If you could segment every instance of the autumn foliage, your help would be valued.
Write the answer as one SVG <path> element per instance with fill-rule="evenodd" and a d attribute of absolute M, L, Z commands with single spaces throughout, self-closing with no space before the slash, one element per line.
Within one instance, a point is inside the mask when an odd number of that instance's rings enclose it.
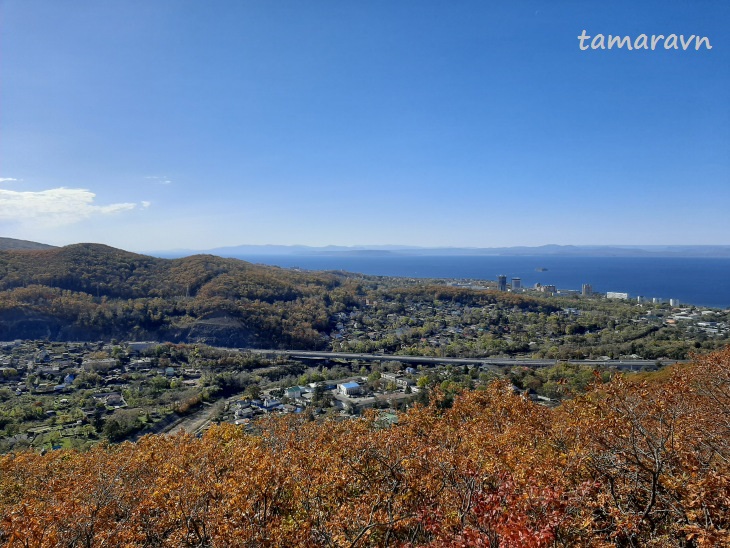
<path fill-rule="evenodd" d="M 541 407 L 495 383 L 486 390 L 461 394 L 452 405 L 436 394 L 428 407 L 418 407 L 399 417 L 398 425 L 388 426 L 375 413 L 358 420 L 317 422 L 299 418 L 271 419 L 254 435 L 230 425 L 213 428 L 201 440 L 187 436 L 147 437 L 134 444 L 98 446 L 85 453 L 58 451 L 43 455 L 22 452 L 0 459 L 0 540 L 7 546 L 712 546 L 730 545 L 730 349 L 703 357 L 659 380 L 636 382 L 621 377 L 555 409 Z"/>

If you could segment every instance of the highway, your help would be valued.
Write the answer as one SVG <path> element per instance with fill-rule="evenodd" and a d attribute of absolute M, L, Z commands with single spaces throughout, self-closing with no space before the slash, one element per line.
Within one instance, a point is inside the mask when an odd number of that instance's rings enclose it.
<path fill-rule="evenodd" d="M 552 366 L 559 362 L 566 362 L 592 366 L 613 367 L 624 370 L 638 370 L 646 366 L 652 366 L 656 365 L 656 360 L 567 360 L 516 358 L 464 358 L 394 355 L 380 354 L 367 354 L 336 352 L 289 350 L 250 349 L 240 349 L 242 351 L 265 355 L 284 356 L 293 359 L 318 360 L 329 359 L 335 359 L 369 361 L 398 361 L 403 363 L 424 364 L 483 365 L 490 365 L 498 367 L 508 367 L 518 365 L 536 368 Z M 677 360 L 663 360 L 662 365 L 677 363 Z"/>

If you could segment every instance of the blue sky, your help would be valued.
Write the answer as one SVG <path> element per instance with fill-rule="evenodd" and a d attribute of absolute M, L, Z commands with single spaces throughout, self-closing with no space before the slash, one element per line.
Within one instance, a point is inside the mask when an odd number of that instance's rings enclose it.
<path fill-rule="evenodd" d="M 558 244 L 730 244 L 730 3 L 723 0 L 682 2 L 332 0 L 328 1 L 6 0 L 0 2 L 0 235 L 55 244 L 95 241 L 137 251 L 183 248 L 201 249 L 240 244 L 495 246 Z M 587 35 L 701 35 L 709 38 L 712 49 L 635 51 L 580 49 L 577 37 L 585 28 Z"/>

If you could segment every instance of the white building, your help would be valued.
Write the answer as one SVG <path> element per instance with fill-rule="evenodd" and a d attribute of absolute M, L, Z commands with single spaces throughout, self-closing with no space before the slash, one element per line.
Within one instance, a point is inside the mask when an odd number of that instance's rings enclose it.
<path fill-rule="evenodd" d="M 353 381 L 351 382 L 342 383 L 337 385 L 338 392 L 343 395 L 347 395 L 347 396 L 360 394 L 362 390 L 360 385 L 356 382 Z"/>

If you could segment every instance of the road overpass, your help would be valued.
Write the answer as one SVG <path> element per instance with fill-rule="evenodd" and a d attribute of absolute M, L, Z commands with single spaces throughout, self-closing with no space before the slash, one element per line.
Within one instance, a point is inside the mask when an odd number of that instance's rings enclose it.
<path fill-rule="evenodd" d="M 514 358 L 496 358 L 492 357 L 478 358 L 463 358 L 401 355 L 352 353 L 316 351 L 288 350 L 258 349 L 241 349 L 242 351 L 271 356 L 283 356 L 291 359 L 310 360 L 340 359 L 345 360 L 374 361 L 398 361 L 404 363 L 426 365 L 448 364 L 457 365 L 490 365 L 498 367 L 509 367 L 519 365 L 535 368 L 548 367 L 552 366 L 559 362 L 564 363 L 571 363 L 599 367 L 613 367 L 624 370 L 638 370 L 643 367 L 656 365 L 656 360 L 579 360 Z M 675 363 L 678 360 L 662 360 L 663 365 Z"/>

